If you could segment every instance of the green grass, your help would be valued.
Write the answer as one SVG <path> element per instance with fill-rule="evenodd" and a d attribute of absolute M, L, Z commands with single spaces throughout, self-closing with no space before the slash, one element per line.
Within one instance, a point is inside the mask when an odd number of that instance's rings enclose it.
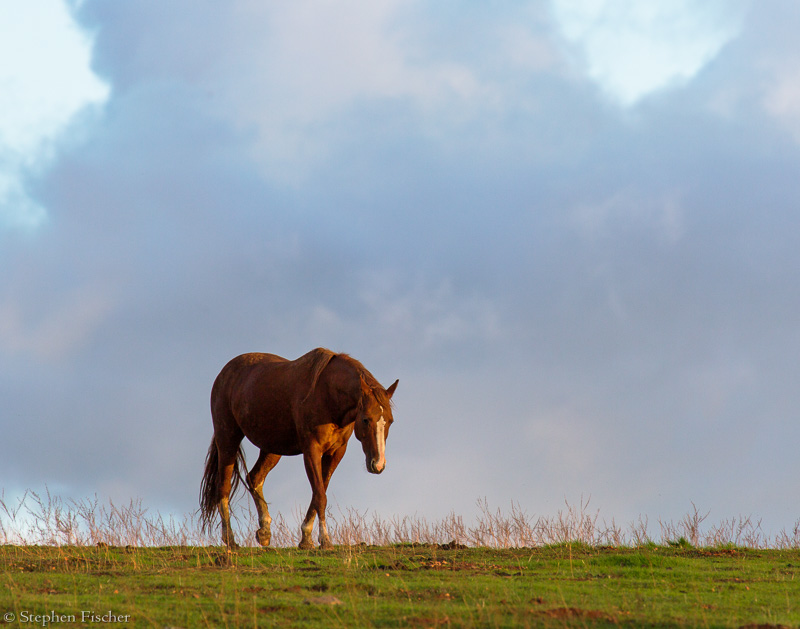
<path fill-rule="evenodd" d="M 0 546 L 0 614 L 14 614 L 22 626 L 43 626 L 48 614 L 75 616 L 75 623 L 50 623 L 46 626 L 80 626 L 81 611 L 131 617 L 127 626 L 158 627 L 530 627 L 674 626 L 739 627 L 746 625 L 800 626 L 800 549 L 697 549 L 687 545 L 628 548 L 595 547 L 575 543 L 529 549 L 445 548 L 439 545 L 341 546 L 331 552 L 245 548 L 230 555 L 221 547 Z"/>

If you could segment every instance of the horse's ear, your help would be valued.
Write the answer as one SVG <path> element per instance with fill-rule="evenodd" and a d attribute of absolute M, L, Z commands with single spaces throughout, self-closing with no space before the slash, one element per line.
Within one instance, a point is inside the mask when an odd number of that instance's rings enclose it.
<path fill-rule="evenodd" d="M 386 388 L 386 393 L 387 397 L 391 399 L 399 382 L 398 378 L 387 390 Z"/>

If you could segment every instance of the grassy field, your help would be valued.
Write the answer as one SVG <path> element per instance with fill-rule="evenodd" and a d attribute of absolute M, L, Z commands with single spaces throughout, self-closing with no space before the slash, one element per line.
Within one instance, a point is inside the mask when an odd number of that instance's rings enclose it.
<path fill-rule="evenodd" d="M 533 548 L 471 548 L 448 544 L 399 544 L 388 546 L 340 546 L 332 552 L 245 548 L 231 555 L 220 547 L 5 546 L 0 547 L 0 609 L 7 626 L 97 626 L 109 624 L 143 627 L 518 627 L 682 626 L 713 627 L 800 626 L 800 550 L 739 549 L 735 548 L 697 549 L 685 543 L 665 546 L 650 544 L 637 548 L 590 547 L 579 543 Z"/>
<path fill-rule="evenodd" d="M 139 500 L 121 505 L 95 498 L 76 500 L 29 491 L 15 500 L 6 499 L 0 490 L 0 616 L 6 626 L 39 627 L 101 626 L 176 627 L 592 627 L 597 626 L 800 627 L 800 524 L 769 537 L 756 519 L 738 517 L 707 526 L 707 514 L 694 507 L 681 521 L 657 521 L 657 534 L 644 517 L 623 526 L 602 520 L 586 499 L 551 516 L 531 516 L 514 503 L 509 511 L 491 510 L 486 500 L 478 501 L 480 514 L 469 524 L 455 514 L 435 522 L 418 516 L 383 519 L 374 513 L 332 510 L 327 521 L 336 549 L 330 552 L 296 550 L 300 522 L 288 523 L 277 513 L 273 522 L 273 550 L 254 547 L 255 516 L 245 502 L 238 507 L 237 537 L 244 547 L 232 554 L 218 546 L 218 531 L 204 531 L 193 514 L 165 518 L 144 508 Z"/>

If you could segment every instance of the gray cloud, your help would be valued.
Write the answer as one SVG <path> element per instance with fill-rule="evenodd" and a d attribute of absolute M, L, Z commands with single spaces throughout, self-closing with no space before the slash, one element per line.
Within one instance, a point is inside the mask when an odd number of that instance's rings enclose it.
<path fill-rule="evenodd" d="M 31 238 L 4 234 L 0 291 L 0 356 L 6 439 L 0 466 L 9 487 L 58 486 L 79 496 L 97 490 L 178 511 L 193 511 L 211 429 L 207 403 L 211 382 L 222 365 L 237 352 L 260 350 L 296 357 L 318 344 L 351 352 L 385 384 L 400 378 L 387 473 L 377 480 L 361 472 L 359 456 L 347 456 L 331 487 L 336 501 L 383 512 L 469 513 L 481 495 L 500 506 L 516 499 L 532 512 L 551 512 L 584 493 L 611 518 L 680 517 L 691 501 L 719 516 L 760 513 L 771 526 L 790 526 L 798 516 L 782 497 L 798 489 L 796 391 L 797 233 L 795 105 L 789 84 L 793 68 L 777 62 L 763 82 L 755 79 L 760 60 L 775 58 L 767 33 L 796 18 L 787 3 L 747 17 L 742 34 L 684 88 L 654 93 L 630 111 L 613 107 L 564 58 L 544 4 L 533 3 L 524 17 L 463 14 L 456 29 L 452 16 L 389 2 L 335 16 L 311 13 L 304 2 L 279 10 L 234 3 L 103 3 L 83 2 L 77 16 L 97 33 L 94 67 L 113 89 L 105 110 L 84 120 L 81 137 L 66 143 L 49 169 L 29 181 L 29 193 L 49 211 L 49 223 Z M 298 460 L 282 462 L 268 481 L 277 509 L 288 514 L 309 495 Z"/>

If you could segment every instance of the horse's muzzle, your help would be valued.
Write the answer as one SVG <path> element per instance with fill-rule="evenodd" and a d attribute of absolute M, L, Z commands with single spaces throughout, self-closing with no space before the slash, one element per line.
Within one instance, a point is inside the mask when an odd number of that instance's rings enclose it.
<path fill-rule="evenodd" d="M 375 459 L 369 459 L 367 462 L 367 469 L 369 473 L 376 474 L 380 474 L 385 468 L 385 461 L 381 462 Z"/>

